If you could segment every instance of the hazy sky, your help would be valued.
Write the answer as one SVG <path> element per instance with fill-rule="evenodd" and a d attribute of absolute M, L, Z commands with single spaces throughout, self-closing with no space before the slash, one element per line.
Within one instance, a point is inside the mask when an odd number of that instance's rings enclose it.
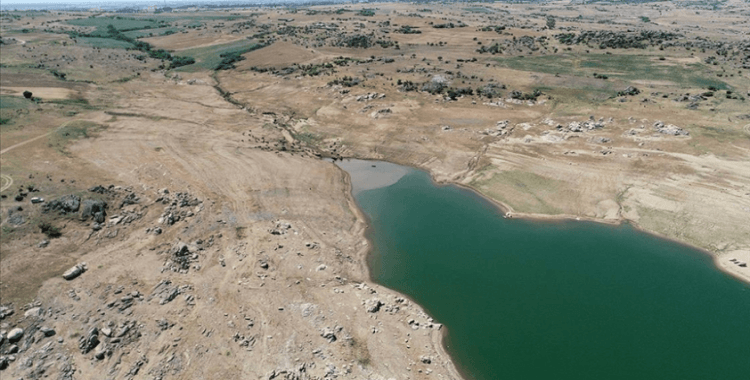
<path fill-rule="evenodd" d="M 119 5 L 130 3 L 137 3 L 141 4 L 145 3 L 151 5 L 162 5 L 166 2 L 163 0 L 120 0 L 114 1 L 98 0 L 1 0 L 2 5 L 15 4 L 94 4 L 101 5 L 109 3 L 115 3 Z M 238 0 L 167 0 L 166 4 L 187 3 L 199 3 L 203 4 L 208 3 L 230 3 L 245 2 Z M 247 0 L 246 3 L 261 3 L 265 0 Z M 278 0 L 275 2 L 283 2 L 287 1 L 292 2 L 295 0 Z M 264 1 L 268 2 L 269 0 Z"/>

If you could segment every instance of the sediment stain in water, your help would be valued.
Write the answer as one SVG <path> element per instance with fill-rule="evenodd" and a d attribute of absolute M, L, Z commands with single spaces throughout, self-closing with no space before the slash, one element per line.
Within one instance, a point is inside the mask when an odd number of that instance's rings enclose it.
<path fill-rule="evenodd" d="M 494 205 L 470 191 L 454 186 L 436 186 L 425 172 L 388 163 L 352 160 L 337 163 L 351 174 L 356 202 L 370 220 L 368 235 L 373 244 L 369 262 L 373 280 L 410 296 L 447 328 L 446 347 L 468 379 L 748 379 L 750 375 L 750 287 L 716 269 L 710 257 L 697 250 L 635 230 L 628 225 L 612 226 L 588 222 L 548 222 L 504 219 Z M 391 177 L 383 173 L 389 168 L 396 170 Z"/>

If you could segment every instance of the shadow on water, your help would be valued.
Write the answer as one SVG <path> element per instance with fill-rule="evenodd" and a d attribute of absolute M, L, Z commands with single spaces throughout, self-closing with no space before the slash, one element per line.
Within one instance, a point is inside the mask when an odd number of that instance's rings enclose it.
<path fill-rule="evenodd" d="M 373 247 L 368 259 L 373 280 L 410 296 L 450 330 L 444 342 L 453 359 L 468 379 L 747 379 L 750 372 L 750 287 L 718 270 L 708 256 L 698 250 L 639 231 L 627 225 L 613 226 L 591 222 L 559 221 L 554 222 L 504 219 L 494 204 L 459 186 L 436 186 L 426 172 L 389 163 L 353 160 L 336 163 L 350 173 L 356 202 L 369 219 L 368 237 Z"/>

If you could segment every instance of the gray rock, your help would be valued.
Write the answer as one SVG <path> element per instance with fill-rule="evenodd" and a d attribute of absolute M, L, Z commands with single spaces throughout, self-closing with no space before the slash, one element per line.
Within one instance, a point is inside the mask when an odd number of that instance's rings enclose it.
<path fill-rule="evenodd" d="M 321 335 L 324 339 L 328 340 L 329 343 L 334 343 L 337 339 L 337 338 L 334 331 L 333 330 L 329 328 L 325 328 L 321 334 Z"/>
<path fill-rule="evenodd" d="M 92 192 L 100 194 L 105 194 L 109 192 L 109 190 L 115 187 L 112 185 L 111 185 L 107 188 L 106 188 L 101 185 L 97 185 L 87 190 L 90 192 Z"/>
<path fill-rule="evenodd" d="M 35 307 L 27 310 L 24 314 L 24 316 L 28 318 L 33 317 L 37 318 L 41 317 L 42 313 L 42 309 L 39 307 Z"/>
<path fill-rule="evenodd" d="M 98 223 L 103 223 L 105 219 L 107 203 L 103 200 L 89 199 L 85 199 L 82 204 L 81 214 L 80 216 L 82 220 L 86 220 L 91 217 Z"/>
<path fill-rule="evenodd" d="M 365 305 L 367 312 L 371 313 L 375 313 L 379 311 L 380 309 L 384 304 L 383 302 L 376 298 L 373 298 L 366 301 L 365 300 Z"/>
<path fill-rule="evenodd" d="M 677 136 L 683 135 L 684 136 L 688 136 L 689 132 L 675 125 L 669 124 L 665 125 L 662 121 L 657 121 L 653 125 L 657 132 L 670 135 Z"/>
<path fill-rule="evenodd" d="M 15 343 L 8 348 L 8 354 L 15 354 L 19 352 L 19 348 Z"/>
<path fill-rule="evenodd" d="M 46 239 L 39 242 L 37 246 L 40 248 L 45 248 L 49 245 L 50 241 Z"/>
<path fill-rule="evenodd" d="M 92 327 L 94 328 L 90 329 L 86 337 L 82 337 L 79 343 L 79 347 L 82 353 L 86 354 L 96 347 L 100 342 L 98 335 L 99 331 L 96 327 Z"/>
<path fill-rule="evenodd" d="M 9 316 L 11 316 L 14 312 L 13 308 L 12 308 L 8 306 L 1 306 L 0 309 L 0 320 L 4 319 Z"/>
<path fill-rule="evenodd" d="M 44 335 L 46 337 L 50 337 L 55 335 L 56 333 L 57 332 L 53 329 L 49 327 L 44 326 L 40 328 L 40 330 Z"/>
<path fill-rule="evenodd" d="M 12 224 L 13 225 L 21 225 L 25 222 L 25 218 L 21 212 L 23 211 L 23 208 L 19 206 L 15 206 L 17 207 L 12 207 L 8 209 L 8 223 Z"/>
<path fill-rule="evenodd" d="M 105 344 L 100 344 L 97 348 L 94 355 L 97 360 L 103 360 L 108 352 L 107 348 L 106 348 Z"/>
<path fill-rule="evenodd" d="M 64 215 L 64 214 L 77 212 L 80 208 L 80 204 L 81 198 L 75 195 L 70 194 L 51 201 L 47 203 L 42 207 L 44 212 L 54 211 Z"/>
<path fill-rule="evenodd" d="M 24 334 L 24 330 L 21 328 L 14 328 L 8 332 L 7 337 L 8 341 L 12 343 L 16 342 L 22 338 Z"/>
<path fill-rule="evenodd" d="M 632 86 L 628 86 L 627 88 L 622 91 L 618 92 L 617 96 L 634 96 L 639 94 L 640 90 Z"/>
<path fill-rule="evenodd" d="M 77 277 L 81 274 L 85 272 L 87 268 L 86 263 L 80 263 L 69 269 L 65 272 L 62 274 L 63 278 L 67 280 L 71 280 Z"/>

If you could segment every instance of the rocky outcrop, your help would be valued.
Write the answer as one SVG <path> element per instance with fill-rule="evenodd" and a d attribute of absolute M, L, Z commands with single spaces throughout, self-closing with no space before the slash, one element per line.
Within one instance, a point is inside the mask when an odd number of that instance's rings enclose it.
<path fill-rule="evenodd" d="M 665 124 L 660 121 L 658 121 L 653 124 L 655 130 L 660 133 L 675 136 L 688 136 L 689 132 L 675 125 L 671 124 Z"/>
<path fill-rule="evenodd" d="M 74 213 L 78 211 L 80 207 L 81 202 L 81 198 L 79 196 L 72 194 L 66 195 L 56 199 L 52 200 L 45 204 L 42 208 L 44 212 L 56 212 L 62 215 L 70 213 Z"/>
<path fill-rule="evenodd" d="M 87 199 L 82 202 L 81 214 L 80 215 L 81 220 L 85 221 L 91 218 L 97 223 L 102 223 L 105 221 L 107 204 L 104 200 L 92 199 Z"/>

